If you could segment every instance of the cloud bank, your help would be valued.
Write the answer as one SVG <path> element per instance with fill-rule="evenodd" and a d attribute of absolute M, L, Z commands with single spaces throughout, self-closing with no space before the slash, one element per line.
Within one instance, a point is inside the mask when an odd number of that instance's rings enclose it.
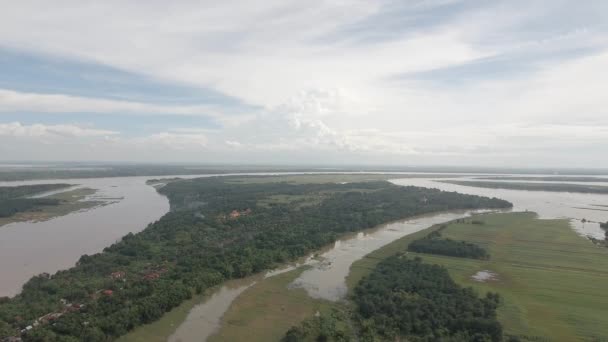
<path fill-rule="evenodd" d="M 0 49 L 30 58 L 0 58 L 7 81 L 0 82 L 0 139 L 4 159 L 50 159 L 75 160 L 97 158 L 108 160 L 275 163 L 447 164 L 497 166 L 569 166 L 608 167 L 603 155 L 608 148 L 608 97 L 604 96 L 607 80 L 602 70 L 608 69 L 608 3 L 594 0 L 578 5 L 568 1 L 520 1 L 498 2 L 443 0 L 411 1 L 271 1 L 260 3 L 195 1 L 163 2 L 108 1 L 101 3 L 20 1 L 0 12 Z M 172 117 L 163 126 L 145 129 L 154 116 Z M 203 117 L 211 124 L 192 126 L 192 117 Z M 23 75 L 29 62 L 39 75 Z M 99 119 L 100 114 L 107 114 L 111 119 Z"/>

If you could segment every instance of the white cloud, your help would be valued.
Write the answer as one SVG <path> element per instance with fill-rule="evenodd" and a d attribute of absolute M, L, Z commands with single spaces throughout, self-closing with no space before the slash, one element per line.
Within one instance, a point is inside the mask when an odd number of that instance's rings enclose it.
<path fill-rule="evenodd" d="M 132 72 L 217 90 L 264 109 L 234 117 L 219 106 L 169 106 L 51 94 L 33 94 L 0 89 L 0 112 L 93 112 L 106 113 L 200 115 L 214 117 L 225 125 L 215 130 L 187 127 L 176 120 L 176 126 L 138 138 L 101 134 L 95 146 L 128 160 L 127 152 L 137 149 L 139 158 L 202 158 L 235 161 L 250 159 L 302 161 L 303 156 L 334 162 L 337 156 L 350 161 L 429 163 L 503 163 L 521 167 L 531 161 L 569 164 L 572 157 L 589 166 L 608 166 L 597 151 L 608 148 L 608 99 L 605 95 L 606 78 L 602 72 L 608 68 L 605 2 L 588 2 L 562 20 L 573 4 L 552 1 L 491 3 L 438 20 L 431 12 L 413 18 L 399 12 L 385 19 L 397 27 L 368 20 L 382 13 L 387 2 L 358 0 L 266 1 L 257 3 L 230 0 L 219 3 L 209 1 L 151 2 L 144 6 L 134 1 L 108 1 L 96 3 L 19 1 L 0 12 L 0 46 L 93 61 Z M 413 78 L 396 81 L 397 76 L 475 63 L 486 56 L 507 59 L 515 54 L 527 68 L 514 67 L 513 75 L 495 65 L 506 77 L 493 77 L 493 70 L 481 71 L 481 76 L 452 85 L 438 77 L 428 81 Z M 390 39 L 365 41 L 366 26 L 389 31 Z M 434 9 L 444 1 L 414 3 L 415 10 Z M 526 60 L 526 56 L 535 54 L 565 58 Z M 578 153 L 565 155 L 562 151 L 576 147 Z M 179 150 L 172 156 L 158 151 Z"/>
<path fill-rule="evenodd" d="M 119 133 L 118 132 L 107 130 L 89 128 L 66 124 L 56 125 L 48 125 L 40 124 L 24 125 L 18 122 L 4 124 L 0 123 L 0 136 L 19 137 L 39 137 L 43 138 L 58 137 L 76 138 L 93 137 L 102 137 L 116 135 Z"/>
<path fill-rule="evenodd" d="M 220 120 L 230 120 L 230 116 L 223 112 L 222 108 L 215 106 L 200 105 L 190 106 L 168 106 L 128 101 L 113 100 L 73 96 L 61 94 L 44 94 L 20 92 L 6 89 L 0 89 L 0 112 L 29 112 L 52 113 L 103 113 L 126 114 L 154 115 L 159 114 L 197 116 L 207 116 L 216 118 Z"/>

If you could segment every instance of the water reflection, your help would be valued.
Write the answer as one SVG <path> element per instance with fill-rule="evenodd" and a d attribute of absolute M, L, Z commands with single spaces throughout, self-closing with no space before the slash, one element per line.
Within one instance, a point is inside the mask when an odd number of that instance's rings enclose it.
<path fill-rule="evenodd" d="M 460 218 L 470 216 L 473 212 L 468 210 L 464 212 L 450 212 L 421 216 L 381 226 L 337 241 L 331 249 L 321 254 L 318 262 L 313 264 L 311 269 L 305 271 L 289 285 L 293 288 L 303 288 L 313 298 L 335 301 L 344 298 L 347 292 L 347 287 L 345 281 L 352 264 L 366 255 L 402 237 L 424 229 L 433 225 Z M 475 212 L 484 212 L 480 210 Z"/>
<path fill-rule="evenodd" d="M 513 211 L 532 211 L 537 213 L 540 218 L 546 219 L 565 218 L 570 219 L 574 230 L 584 236 L 591 236 L 600 239 L 604 239 L 604 231 L 600 228 L 599 223 L 608 221 L 608 211 L 601 210 L 608 208 L 603 206 L 608 205 L 608 194 L 592 194 L 578 193 L 497 189 L 482 188 L 439 182 L 432 179 L 414 178 L 392 180 L 393 183 L 400 185 L 408 185 L 435 188 L 446 191 L 455 191 L 461 193 L 492 197 L 496 197 L 510 201 L 514 204 Z"/>

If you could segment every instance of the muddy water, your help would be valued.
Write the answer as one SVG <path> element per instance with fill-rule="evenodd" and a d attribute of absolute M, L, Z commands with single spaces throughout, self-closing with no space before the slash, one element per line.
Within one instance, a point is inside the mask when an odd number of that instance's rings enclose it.
<path fill-rule="evenodd" d="M 81 255 L 99 252 L 105 247 L 110 245 L 129 232 L 136 232 L 142 230 L 150 223 L 158 219 L 168 211 L 169 207 L 167 199 L 156 192 L 154 188 L 145 184 L 147 177 L 120 178 L 74 179 L 51 181 L 7 182 L 0 184 L 13 186 L 22 184 L 51 183 L 67 183 L 99 190 L 89 199 L 106 202 L 110 204 L 40 222 L 23 222 L 13 223 L 0 227 L 0 296 L 12 296 L 19 292 L 23 283 L 36 274 L 46 272 L 51 273 L 73 266 Z"/>
<path fill-rule="evenodd" d="M 395 240 L 437 224 L 456 219 L 469 216 L 472 212 L 466 212 L 450 212 L 421 216 L 381 226 L 372 230 L 361 232 L 352 237 L 336 241 L 333 248 L 321 254 L 319 262 L 312 264 L 312 268 L 303 272 L 289 287 L 295 288 L 304 288 L 310 297 L 335 301 L 345 298 L 347 291 L 345 280 L 352 264 L 371 252 L 380 248 Z"/>
<path fill-rule="evenodd" d="M 552 219 L 557 218 L 565 218 L 570 219 L 573 227 L 578 233 L 584 236 L 591 236 L 600 239 L 604 239 L 604 231 L 600 228 L 599 222 L 608 222 L 608 206 L 608 194 L 593 194 L 558 192 L 515 190 L 503 189 L 492 189 L 458 185 L 440 182 L 430 179 L 416 178 L 391 180 L 394 183 L 400 185 L 410 185 L 431 188 L 435 188 L 446 191 L 455 191 L 461 193 L 492 197 L 496 197 L 510 201 L 514 204 L 513 211 L 532 211 L 537 213 L 540 218 Z M 608 186 L 608 183 L 598 183 L 598 185 Z M 558 182 L 562 183 L 575 183 L 573 182 Z M 467 180 L 462 177 L 458 180 Z"/>

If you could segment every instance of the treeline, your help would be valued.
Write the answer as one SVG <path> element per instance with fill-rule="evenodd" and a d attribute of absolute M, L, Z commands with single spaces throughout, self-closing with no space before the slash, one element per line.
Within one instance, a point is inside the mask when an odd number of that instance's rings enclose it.
<path fill-rule="evenodd" d="M 42 206 L 49 206 L 61 204 L 58 199 L 42 198 L 26 198 L 24 197 L 69 187 L 72 186 L 69 184 L 40 184 L 36 185 L 27 185 L 7 187 L 0 187 L 0 217 L 9 217 L 19 212 L 38 210 Z"/>
<path fill-rule="evenodd" d="M 156 320 L 196 292 L 201 292 L 228 279 L 242 277 L 274 267 L 280 263 L 300 257 L 336 240 L 340 235 L 409 216 L 440 210 L 488 207 L 494 208 L 510 206 L 510 202 L 482 197 L 443 192 L 433 189 L 397 186 L 387 182 L 294 185 L 282 183 L 234 184 L 226 177 L 178 181 L 170 183 L 161 189 L 170 199 L 172 211 L 139 233 L 128 235 L 99 254 L 82 256 L 75 267 L 52 275 L 39 275 L 27 282 L 18 296 L 0 301 L 0 336 L 19 335 L 22 329 L 33 328 L 21 335 L 25 341 L 107 341 L 124 334 L 135 327 Z M 306 195 L 311 198 L 317 197 L 323 191 L 323 201 L 305 206 L 288 202 L 258 207 L 257 202 L 276 195 Z M 37 319 L 50 313 L 56 314 L 51 325 Z M 228 215 L 232 210 L 247 211 L 247 215 L 232 219 Z M 76 305 L 69 308 L 66 303 Z"/>
<path fill-rule="evenodd" d="M 449 341 L 453 342 L 484 341 L 502 341 L 502 327 L 496 317 L 496 310 L 501 298 L 496 293 L 487 293 L 482 299 L 470 288 L 462 288 L 453 281 L 444 267 L 423 263 L 420 258 L 409 259 L 401 253 L 381 261 L 369 275 L 361 280 L 350 297 L 355 304 L 354 309 L 350 312 L 337 308 L 329 315 L 322 315 L 308 319 L 299 325 L 290 329 L 282 340 L 286 342 L 305 341 L 351 341 L 355 335 L 359 341 Z"/>
<path fill-rule="evenodd" d="M 458 241 L 448 238 L 442 238 L 441 231 L 448 227 L 444 225 L 437 230 L 420 239 L 412 241 L 408 246 L 408 250 L 417 253 L 424 253 L 441 255 L 457 257 L 477 259 L 489 259 L 489 255 L 485 249 L 475 244 L 464 241 Z"/>

